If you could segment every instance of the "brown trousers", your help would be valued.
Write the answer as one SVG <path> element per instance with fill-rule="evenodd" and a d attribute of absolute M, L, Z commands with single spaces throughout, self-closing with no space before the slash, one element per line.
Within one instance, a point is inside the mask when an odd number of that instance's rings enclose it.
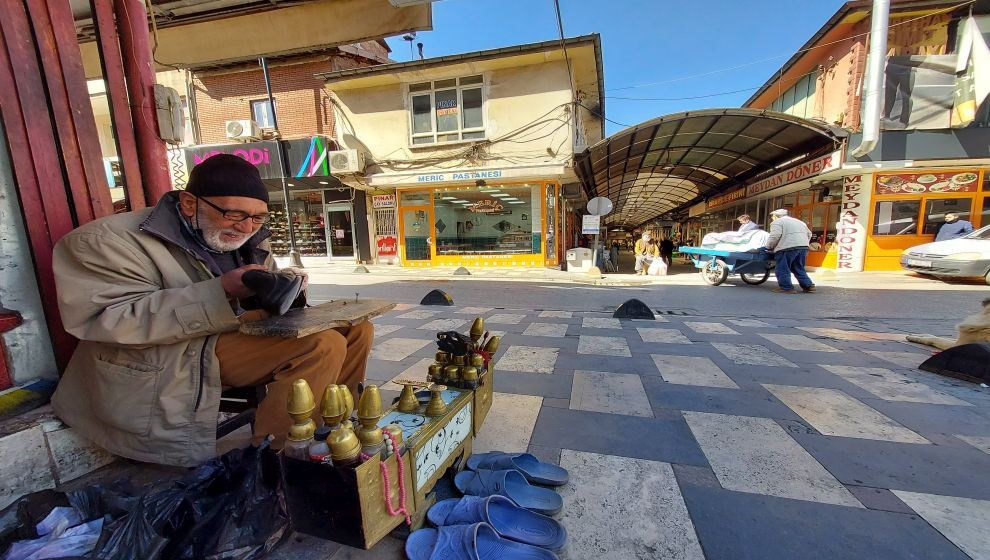
<path fill-rule="evenodd" d="M 356 399 L 358 382 L 364 382 L 368 357 L 374 336 L 374 326 L 367 321 L 351 327 L 332 329 L 297 339 L 251 336 L 234 332 L 221 334 L 216 345 L 216 354 L 220 362 L 221 382 L 224 387 L 242 387 L 267 385 L 267 395 L 258 406 L 252 442 L 257 445 L 269 434 L 276 436 L 272 447 L 281 448 L 292 422 L 287 412 L 287 404 L 293 381 L 304 378 L 310 386 L 318 403 L 312 418 L 321 425 L 319 401 L 328 384 L 346 384 Z"/>

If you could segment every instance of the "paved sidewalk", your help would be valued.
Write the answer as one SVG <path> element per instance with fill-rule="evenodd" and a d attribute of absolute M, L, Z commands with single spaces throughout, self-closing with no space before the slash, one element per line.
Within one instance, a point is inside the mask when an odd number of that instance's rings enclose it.
<path fill-rule="evenodd" d="M 425 377 L 438 329 L 466 331 L 475 315 L 485 317 L 488 330 L 505 333 L 495 366 L 495 400 L 474 450 L 527 451 L 570 470 L 571 482 L 559 490 L 565 503 L 560 519 L 571 534 L 566 559 L 803 559 L 807 558 L 932 559 L 990 558 L 990 482 L 990 390 L 916 370 L 930 351 L 901 341 L 901 333 L 871 332 L 844 321 L 658 316 L 656 321 L 618 321 L 603 313 L 458 307 L 425 307 L 405 304 L 375 321 L 376 337 L 368 378 L 383 385 L 383 398 L 399 395 L 392 378 Z M 389 538 L 367 553 L 307 537 L 297 537 L 272 558 L 402 558 L 402 542 Z"/>

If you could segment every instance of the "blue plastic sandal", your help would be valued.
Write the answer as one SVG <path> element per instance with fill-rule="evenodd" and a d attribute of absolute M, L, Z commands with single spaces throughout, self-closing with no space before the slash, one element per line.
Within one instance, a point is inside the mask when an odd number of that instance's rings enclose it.
<path fill-rule="evenodd" d="M 482 522 L 489 524 L 500 536 L 515 541 L 556 551 L 560 550 L 565 546 L 567 538 L 566 529 L 557 521 L 549 517 L 532 512 L 515 504 L 510 499 L 500 495 L 494 495 L 488 497 L 466 496 L 460 499 L 449 499 L 440 501 L 428 510 L 427 517 L 431 523 L 437 526 L 461 525 Z"/>
<path fill-rule="evenodd" d="M 556 554 L 546 549 L 524 544 L 501 538 L 493 528 L 484 522 L 470 525 L 443 526 L 439 530 L 423 529 L 413 532 L 408 538 L 405 545 L 405 551 L 409 560 L 504 560 L 508 559 L 519 560 L 559 560 Z"/>
<path fill-rule="evenodd" d="M 476 471 L 462 471 L 455 476 L 455 485 L 463 494 L 477 496 L 501 495 L 510 499 L 519 506 L 544 515 L 554 515 L 562 509 L 562 498 L 557 493 L 550 489 L 531 486 L 521 472 L 514 470 L 503 470 L 495 471 L 480 469 Z"/>
<path fill-rule="evenodd" d="M 508 453 L 496 451 L 473 455 L 468 458 L 466 465 L 468 469 L 475 470 L 483 469 L 494 470 L 512 469 L 520 471 L 530 483 L 551 486 L 558 486 L 568 483 L 568 472 L 559 466 L 539 461 L 534 455 L 526 453 Z"/>

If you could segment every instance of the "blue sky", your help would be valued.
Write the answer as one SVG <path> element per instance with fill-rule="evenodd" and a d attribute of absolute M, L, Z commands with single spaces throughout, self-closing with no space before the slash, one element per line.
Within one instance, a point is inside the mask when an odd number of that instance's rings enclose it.
<path fill-rule="evenodd" d="M 599 32 L 603 46 L 607 119 L 630 126 L 664 114 L 711 107 L 738 107 L 844 4 L 839 0 L 694 0 L 680 3 L 671 0 L 559 0 L 566 37 Z M 419 33 L 414 43 L 423 41 L 426 58 L 555 39 L 559 38 L 553 0 L 444 0 L 433 3 L 433 31 Z M 388 38 L 393 60 L 410 61 L 410 45 L 400 37 Z M 680 99 L 738 90 L 746 91 L 696 99 Z M 607 122 L 607 134 L 613 134 L 625 127 Z M 619 98 L 647 98 L 639 101 Z"/>

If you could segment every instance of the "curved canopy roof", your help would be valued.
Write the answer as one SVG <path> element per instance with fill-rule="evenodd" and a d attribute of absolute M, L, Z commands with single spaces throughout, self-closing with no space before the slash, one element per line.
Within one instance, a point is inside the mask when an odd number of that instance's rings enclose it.
<path fill-rule="evenodd" d="M 615 205 L 614 211 L 603 220 L 606 225 L 636 227 L 665 214 L 681 210 L 706 198 L 745 184 L 787 163 L 795 163 L 835 149 L 846 131 L 784 114 L 752 109 L 712 109 L 669 115 L 648 121 L 620 132 L 590 147 L 577 158 L 576 171 L 590 196 L 608 197 Z"/>

